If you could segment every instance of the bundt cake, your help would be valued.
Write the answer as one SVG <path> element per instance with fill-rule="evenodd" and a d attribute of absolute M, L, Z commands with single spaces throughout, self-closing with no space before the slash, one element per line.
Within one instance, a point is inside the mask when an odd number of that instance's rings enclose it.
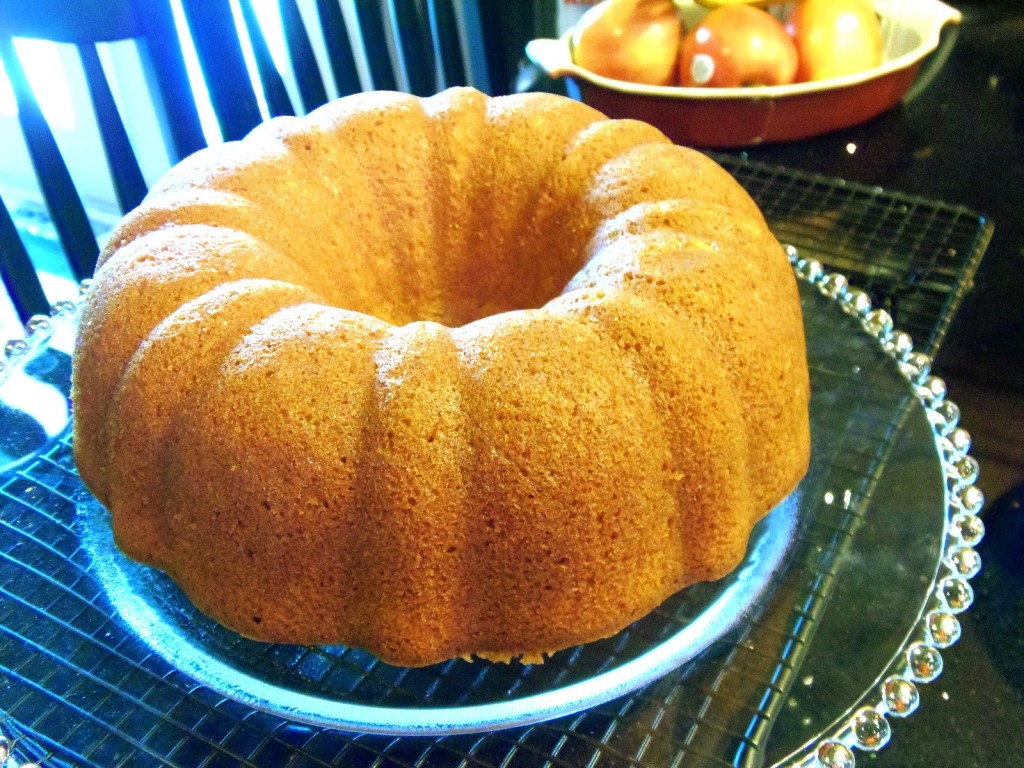
<path fill-rule="evenodd" d="M 809 464 L 808 374 L 797 288 L 787 259 L 749 195 L 718 165 L 640 122 L 608 119 L 578 101 L 542 94 L 489 98 L 471 89 L 451 89 L 428 99 L 378 91 L 337 100 L 304 117 L 271 119 L 244 139 L 203 150 L 176 166 L 120 224 L 107 245 L 83 306 L 73 369 L 74 451 L 83 481 L 110 512 L 116 543 L 127 555 L 169 573 L 198 608 L 239 633 L 262 641 L 360 646 L 392 664 L 423 665 L 459 656 L 528 659 L 615 633 L 688 584 L 721 577 L 741 562 L 753 524 L 795 488 Z"/>

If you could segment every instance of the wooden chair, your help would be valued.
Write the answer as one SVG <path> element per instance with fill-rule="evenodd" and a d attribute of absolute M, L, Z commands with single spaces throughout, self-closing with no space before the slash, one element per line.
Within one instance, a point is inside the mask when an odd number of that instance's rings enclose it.
<path fill-rule="evenodd" d="M 329 95 L 328 81 L 333 80 L 334 92 L 340 97 L 364 90 L 351 38 L 358 36 L 365 49 L 370 88 L 405 91 L 425 96 L 451 85 L 471 85 L 492 93 L 491 63 L 487 59 L 487 18 L 477 0 L 361 0 L 353 4 L 358 35 L 352 35 L 338 0 L 316 0 L 314 22 L 305 21 L 295 0 L 278 0 L 287 53 L 298 91 L 298 103 L 293 103 L 273 59 L 251 2 L 240 1 L 244 29 L 251 43 L 254 61 L 270 116 L 304 114 L 327 102 Z M 249 78 L 241 52 L 234 42 L 234 21 L 228 3 L 205 0 L 181 0 L 201 68 L 205 75 L 214 111 L 225 139 L 240 139 L 260 121 L 259 108 L 252 92 L 236 86 Z M 322 72 L 314 51 L 316 41 L 326 50 L 327 72 Z"/>
<path fill-rule="evenodd" d="M 153 84 L 153 94 L 172 163 L 207 145 L 169 0 L 80 0 L 71 12 L 64 0 L 0 0 L 0 58 L 12 87 L 18 112 L 17 119 L 36 179 L 73 277 L 79 281 L 92 275 L 100 246 L 65 158 L 31 88 L 13 38 L 34 38 L 72 46 L 82 66 L 92 111 L 118 207 L 122 213 L 136 207 L 148 189 L 96 45 L 131 40 L 138 48 L 146 82 Z M 261 120 L 255 92 L 247 73 L 241 44 L 234 32 L 228 2 L 188 2 L 192 15 L 188 21 L 202 45 L 205 79 L 213 100 L 222 133 L 228 139 L 243 136 Z M 6 205 L 0 217 L 0 270 L 4 285 L 21 319 L 46 309 L 45 297 Z M 253 44 L 266 45 L 256 37 Z"/>
<path fill-rule="evenodd" d="M 324 82 L 332 80 L 338 97 L 364 89 L 403 90 L 424 97 L 450 86 L 468 85 L 493 95 L 512 92 L 529 38 L 553 35 L 557 3 L 553 0 L 536 0 L 524 3 L 499 3 L 482 0 L 359 0 L 352 4 L 355 17 L 347 19 L 338 0 L 316 0 L 314 19 L 304 19 L 295 0 L 278 0 L 289 61 L 296 76 L 299 103 L 292 103 L 272 59 L 249 0 L 240 0 L 245 28 L 253 44 L 254 57 L 271 116 L 306 113 L 327 101 L 330 90 Z M 198 0 L 182 0 L 203 70 L 213 72 L 219 68 L 224 36 L 216 31 L 225 29 L 231 15 L 225 4 Z M 211 89 L 211 99 L 219 115 L 237 108 Z M 361 78 L 352 39 L 361 40 L 367 70 Z M 326 52 L 326 72 L 322 73 L 313 50 L 322 46 Z M 234 130 L 225 132 L 226 138 L 244 134 L 248 120 Z"/>
<path fill-rule="evenodd" d="M 306 25 L 296 0 L 279 0 L 283 32 L 299 98 L 293 104 L 249 0 L 240 0 L 243 27 L 251 44 L 257 74 L 270 116 L 305 113 L 326 102 L 331 95 L 348 95 L 366 87 L 405 90 L 425 96 L 452 85 L 472 85 L 491 94 L 511 91 L 516 56 L 535 31 L 536 9 L 552 5 L 551 0 L 507 6 L 475 0 L 360 0 L 352 5 L 356 17 L 347 19 L 338 0 L 315 0 L 315 23 Z M 65 0 L 0 0 L 0 58 L 13 87 L 20 126 L 37 180 L 75 280 L 91 276 L 100 247 L 67 164 L 30 86 L 12 38 L 37 38 L 73 46 L 85 75 L 91 105 L 119 208 L 126 213 L 144 197 L 147 186 L 101 62 L 97 44 L 132 39 L 138 46 L 163 112 L 172 163 L 207 144 L 178 36 L 170 0 L 79 0 L 71 13 Z M 262 120 L 262 114 L 227 0 L 180 0 L 222 137 L 226 140 L 241 138 Z M 22 320 L 45 309 L 45 297 L 6 206 L 0 213 L 0 273 Z M 362 78 L 351 39 L 362 41 L 366 66 Z M 314 52 L 316 42 L 326 53 L 326 71 L 322 71 Z M 349 22 L 358 25 L 358 34 L 350 35 Z"/>
<path fill-rule="evenodd" d="M 124 0 L 91 0 L 75 4 L 74 12 L 68 12 L 67 3 L 45 0 L 0 0 L 0 58 L 11 84 L 18 112 L 18 121 L 36 178 L 74 277 L 80 280 L 92 275 L 99 248 L 82 201 L 54 135 L 39 106 L 13 42 L 15 37 L 42 39 L 74 46 L 84 73 L 96 123 L 119 208 L 124 212 L 139 204 L 147 188 L 100 59 L 97 43 L 134 39 L 140 43 L 144 61 L 149 62 L 163 109 L 176 118 L 168 123 L 172 156 L 180 158 L 205 145 L 196 105 L 190 92 L 183 56 L 176 39 L 169 4 L 148 0 L 143 6 Z M 40 288 L 6 206 L 0 219 L 0 244 L 3 254 L 3 281 L 20 315 L 40 311 Z"/>
<path fill-rule="evenodd" d="M 34 315 L 48 313 L 49 304 L 37 274 L 5 204 L 0 197 L 0 279 L 18 316 L 23 323 Z"/>

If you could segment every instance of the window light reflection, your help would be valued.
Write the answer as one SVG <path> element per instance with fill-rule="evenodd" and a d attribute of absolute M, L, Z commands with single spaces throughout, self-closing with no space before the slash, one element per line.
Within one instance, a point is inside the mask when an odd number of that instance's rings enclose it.
<path fill-rule="evenodd" d="M 59 45 L 49 41 L 23 38 L 17 38 L 14 42 L 17 53 L 40 108 L 51 127 L 62 130 L 74 130 L 78 117 L 73 106 L 71 93 Z M 9 78 L 4 68 L 0 64 L 0 114 L 17 115 L 17 105 Z"/>

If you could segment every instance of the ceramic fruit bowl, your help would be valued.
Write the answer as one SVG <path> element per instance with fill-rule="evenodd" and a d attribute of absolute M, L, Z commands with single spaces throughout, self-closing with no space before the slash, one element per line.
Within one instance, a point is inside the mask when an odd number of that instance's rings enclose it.
<path fill-rule="evenodd" d="M 926 86 L 943 65 L 956 35 L 942 36 L 943 29 L 960 24 L 962 14 L 939 0 L 870 0 L 881 20 L 884 43 L 883 61 L 879 66 L 840 78 L 776 86 L 729 88 L 678 87 L 643 85 L 599 76 L 574 64 L 572 54 L 572 28 L 559 39 L 535 39 L 526 44 L 528 57 L 552 78 L 565 78 L 577 87 L 583 101 L 611 117 L 641 119 L 656 126 L 677 143 L 703 147 L 737 147 L 805 138 L 865 122 L 913 95 Z M 676 2 L 687 24 L 695 24 L 708 9 L 688 0 Z M 784 18 L 792 4 L 770 6 L 773 13 Z"/>

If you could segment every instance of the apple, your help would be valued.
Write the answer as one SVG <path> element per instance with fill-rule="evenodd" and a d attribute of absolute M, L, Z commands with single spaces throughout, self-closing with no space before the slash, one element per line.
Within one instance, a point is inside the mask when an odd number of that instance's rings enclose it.
<path fill-rule="evenodd" d="M 797 79 L 801 81 L 828 79 L 856 73 L 878 66 L 883 60 L 883 38 L 879 18 L 871 6 L 862 0 L 803 0 L 795 8 L 786 25 L 794 40 L 799 53 L 800 63 Z"/>
<path fill-rule="evenodd" d="M 796 46 L 782 22 L 764 10 L 753 6 L 737 4 L 718 7 L 711 11 L 687 33 L 681 45 L 680 58 L 680 83 L 685 86 L 730 87 L 765 85 L 785 85 L 793 82 L 797 74 L 798 58 Z"/>
<path fill-rule="evenodd" d="M 675 85 L 679 44 L 682 34 L 682 27 L 672 0 L 607 0 L 585 12 L 575 27 L 572 37 L 573 61 L 581 67 L 604 77 L 651 85 Z"/>

